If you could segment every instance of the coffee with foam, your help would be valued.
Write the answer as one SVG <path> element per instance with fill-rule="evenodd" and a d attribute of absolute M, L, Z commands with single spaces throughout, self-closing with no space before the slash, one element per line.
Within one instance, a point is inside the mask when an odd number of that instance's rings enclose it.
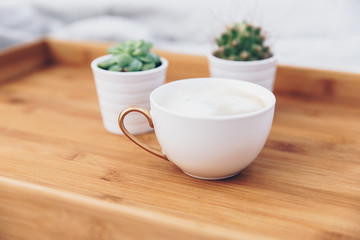
<path fill-rule="evenodd" d="M 188 116 L 199 117 L 208 117 L 225 116 L 245 114 L 258 111 L 266 107 L 266 105 L 260 98 L 245 92 L 238 88 L 230 86 L 225 86 L 217 84 L 211 84 L 207 85 L 199 85 L 187 88 L 179 89 L 173 92 L 171 97 L 167 98 L 162 104 L 163 107 L 172 112 Z"/>

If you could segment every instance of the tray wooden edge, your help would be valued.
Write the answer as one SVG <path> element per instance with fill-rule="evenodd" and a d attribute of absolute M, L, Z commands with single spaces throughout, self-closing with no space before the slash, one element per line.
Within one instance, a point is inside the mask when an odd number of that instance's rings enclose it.
<path fill-rule="evenodd" d="M 223 228 L 216 225 L 200 222 L 189 219 L 184 219 L 165 214 L 116 203 L 112 203 L 73 193 L 66 192 L 30 183 L 11 179 L 0 176 L 0 200 L 1 218 L 6 219 L 1 228 L 1 235 L 23 239 L 27 239 L 30 234 L 36 239 L 57 239 L 60 233 L 63 239 L 71 239 L 75 238 L 80 239 L 92 239 L 96 236 L 103 236 L 98 239 L 111 239 L 105 236 L 138 237 L 147 236 L 147 238 L 162 239 L 228 239 L 241 236 L 247 237 L 246 233 L 231 229 Z M 32 222 L 31 226 L 37 226 L 38 229 L 29 228 L 28 221 Z M 23 230 L 14 232 L 14 228 Z M 17 221 L 17 219 L 21 219 L 26 221 Z"/>
<path fill-rule="evenodd" d="M 107 48 L 116 43 L 102 42 L 90 42 L 62 40 L 51 38 L 45 38 L 38 41 L 14 48 L 0 53 L 0 70 L 2 74 L 0 77 L 0 82 L 20 76 L 47 64 L 51 64 L 88 65 L 95 58 L 105 54 Z M 278 65 L 274 90 L 275 94 L 290 94 L 296 96 L 314 97 L 349 102 L 358 102 L 360 98 L 360 74 L 319 69 L 282 65 Z M 169 63 L 168 74 L 168 81 L 170 81 L 187 78 L 202 77 L 208 77 L 209 75 L 207 60 L 205 56 L 182 54 L 154 49 L 155 52 L 168 59 Z M 179 69 L 185 69 L 180 72 Z"/>
<path fill-rule="evenodd" d="M 14 79 L 19 76 L 26 74 L 43 66 L 49 62 L 50 57 L 48 53 L 45 39 L 39 39 L 41 40 L 34 41 L 21 45 L 15 46 L 0 52 L 0 83 L 5 81 Z"/>

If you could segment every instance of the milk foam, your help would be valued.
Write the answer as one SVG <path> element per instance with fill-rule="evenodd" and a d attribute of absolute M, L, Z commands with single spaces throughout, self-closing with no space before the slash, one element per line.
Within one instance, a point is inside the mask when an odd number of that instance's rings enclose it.
<path fill-rule="evenodd" d="M 177 92 L 169 99 L 163 103 L 163 106 L 170 111 L 190 116 L 200 117 L 217 116 L 223 116 L 243 114 L 254 112 L 260 110 L 266 106 L 262 100 L 254 96 L 245 93 L 240 89 L 228 88 L 216 85 L 218 86 L 202 86 Z"/>

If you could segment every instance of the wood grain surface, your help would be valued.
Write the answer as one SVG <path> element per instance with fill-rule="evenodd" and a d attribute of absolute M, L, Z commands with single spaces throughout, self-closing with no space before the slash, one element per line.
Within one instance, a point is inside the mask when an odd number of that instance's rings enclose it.
<path fill-rule="evenodd" d="M 41 68 L 34 67 L 32 72 L 17 70 L 16 75 L 8 74 L 0 86 L 0 239 L 256 239 L 360 239 L 360 116 L 359 97 L 349 90 L 349 95 L 345 94 L 346 89 L 359 89 L 360 81 L 359 75 L 315 70 L 281 66 L 277 75 L 276 92 L 277 101 L 274 122 L 269 138 L 262 152 L 252 164 L 235 177 L 220 181 L 205 181 L 188 177 L 172 164 L 147 153 L 124 137 L 107 133 L 102 124 L 92 73 L 88 64 L 93 57 L 101 55 L 107 44 L 75 43 L 53 40 L 47 40 L 32 46 L 40 46 Z M 206 57 L 160 52 L 169 59 L 168 81 L 190 77 L 208 76 Z M 139 136 L 144 141 L 156 147 L 157 141 L 153 132 Z M 0 55 L 0 69 L 4 69 L 5 55 Z M 304 83 L 299 91 L 292 88 L 300 82 Z M 322 82 L 331 77 L 331 88 Z M 16 54 L 27 54 L 17 49 Z"/>

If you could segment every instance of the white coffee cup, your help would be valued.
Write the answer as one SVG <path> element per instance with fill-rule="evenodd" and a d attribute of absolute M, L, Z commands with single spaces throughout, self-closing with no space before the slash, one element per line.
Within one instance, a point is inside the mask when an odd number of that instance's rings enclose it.
<path fill-rule="evenodd" d="M 196 178 L 211 180 L 228 178 L 237 174 L 255 160 L 262 149 L 268 137 L 271 128 L 274 112 L 276 99 L 272 92 L 261 86 L 251 83 L 237 80 L 217 78 L 195 78 L 175 81 L 161 86 L 152 91 L 150 98 L 151 111 L 135 106 L 124 109 L 119 116 L 119 125 L 124 134 L 139 146 L 157 156 L 171 161 L 185 173 Z M 124 125 L 124 119 L 128 113 L 135 111 L 142 113 L 148 119 L 150 126 L 154 128 L 156 136 L 162 149 L 158 150 L 141 142 L 130 133 Z M 224 103 L 229 104 L 231 110 L 219 111 L 220 115 L 212 110 L 212 106 L 221 107 Z M 260 107 L 252 109 L 254 104 L 246 104 L 253 99 L 262 103 Z M 245 112 L 235 112 L 241 108 L 244 96 L 245 97 L 244 106 Z M 238 99 L 236 93 L 241 98 Z M 170 104 L 174 103 L 172 108 Z"/>

